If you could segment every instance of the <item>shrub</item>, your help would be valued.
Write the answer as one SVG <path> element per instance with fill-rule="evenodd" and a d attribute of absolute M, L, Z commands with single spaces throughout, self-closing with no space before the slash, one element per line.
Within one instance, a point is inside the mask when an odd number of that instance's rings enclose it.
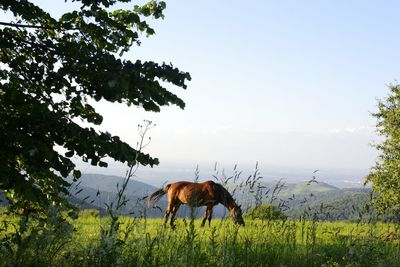
<path fill-rule="evenodd" d="M 247 217 L 251 219 L 272 220 L 282 219 L 286 219 L 287 217 L 279 208 L 273 205 L 269 204 L 263 204 L 252 208 L 246 212 L 246 217 Z"/>
<path fill-rule="evenodd" d="M 95 209 L 84 209 L 86 210 L 81 210 L 79 213 L 79 217 L 82 218 L 98 218 L 100 214 L 100 211 Z"/>

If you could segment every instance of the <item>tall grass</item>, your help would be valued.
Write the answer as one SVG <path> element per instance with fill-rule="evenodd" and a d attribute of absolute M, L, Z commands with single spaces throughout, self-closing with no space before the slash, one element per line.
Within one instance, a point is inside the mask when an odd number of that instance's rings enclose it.
<path fill-rule="evenodd" d="M 27 239 L 22 236 L 7 250 L 2 242 L 0 266 L 176 266 L 400 266 L 400 230 L 398 224 L 384 223 L 321 222 L 314 220 L 275 220 L 271 221 L 247 220 L 246 227 L 236 227 L 230 220 L 218 219 L 214 220 L 211 227 L 200 228 L 200 220 L 189 221 L 185 219 L 177 219 L 175 230 L 162 228 L 162 219 L 133 218 L 121 217 L 118 230 L 105 240 L 102 232 L 106 226 L 110 224 L 111 217 L 101 217 L 87 212 L 81 214 L 72 224 L 75 230 L 71 232 L 62 221 L 49 222 L 47 226 L 33 223 L 27 227 L 33 232 L 26 233 Z M 1 222 L 21 224 L 24 219 L 2 215 Z M 5 235 L 14 234 L 20 230 L 9 228 L 7 233 L 1 233 L 3 242 Z"/>
<path fill-rule="evenodd" d="M 236 227 L 230 219 L 214 219 L 210 227 L 200 227 L 201 219 L 195 219 L 194 209 L 188 218 L 176 219 L 176 229 L 162 227 L 162 219 L 139 218 L 122 216 L 118 209 L 127 204 L 124 192 L 126 186 L 135 171 L 131 168 L 119 190 L 116 202 L 107 205 L 108 216 L 101 217 L 97 211 L 82 211 L 75 221 L 56 210 L 51 210 L 46 218 L 13 215 L 1 210 L 0 219 L 0 266 L 229 266 L 400 266 L 400 223 L 386 223 L 373 220 L 360 220 L 356 222 L 338 221 L 334 222 L 320 221 L 318 213 L 306 213 L 296 219 L 263 220 L 246 218 L 246 227 Z M 261 178 L 257 165 L 254 173 L 243 180 L 239 179 L 242 174 L 235 166 L 233 175 L 229 176 L 216 170 L 214 178 L 226 186 L 232 181 L 239 186 L 229 188 L 233 195 L 248 191 L 243 201 L 249 205 L 260 205 L 266 202 L 273 203 L 279 200 L 279 193 L 284 185 L 280 182 L 272 189 L 263 188 L 260 182 Z M 195 169 L 195 180 L 199 180 L 199 170 Z M 285 202 L 277 205 L 282 209 L 286 207 Z"/>

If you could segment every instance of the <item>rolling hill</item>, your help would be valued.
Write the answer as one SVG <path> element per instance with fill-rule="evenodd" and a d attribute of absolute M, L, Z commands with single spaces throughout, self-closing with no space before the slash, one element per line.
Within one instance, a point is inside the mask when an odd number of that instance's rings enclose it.
<path fill-rule="evenodd" d="M 117 186 L 121 186 L 123 182 L 123 177 L 109 175 L 95 174 L 82 174 L 82 176 L 79 180 L 78 183 L 74 183 L 74 185 L 80 184 L 78 186 L 86 187 L 98 190 L 98 191 L 111 192 L 117 192 Z M 128 184 L 126 191 L 127 194 L 136 196 L 141 197 L 145 196 L 154 191 L 158 190 L 159 188 L 153 186 L 136 180 L 135 179 L 131 179 Z M 70 177 L 69 181 L 72 181 Z"/>
<path fill-rule="evenodd" d="M 83 174 L 77 183 L 73 183 L 70 189 L 70 192 L 73 197 L 80 200 L 79 206 L 83 207 L 84 202 L 104 211 L 106 210 L 107 206 L 115 207 L 117 200 L 117 188 L 120 188 L 123 182 L 124 178 L 122 177 L 97 174 Z M 156 209 L 147 209 L 146 198 L 150 193 L 160 189 L 151 185 L 131 179 L 128 184 L 125 193 L 126 198 L 128 201 L 126 206 L 122 209 L 122 213 L 126 215 L 144 216 L 151 217 L 156 217 L 160 216 Z M 165 208 L 167 204 L 166 201 L 161 200 L 159 204 Z"/>
<path fill-rule="evenodd" d="M 250 207 L 256 203 L 257 196 L 262 202 L 271 203 L 280 207 L 289 217 L 296 218 L 305 214 L 318 214 L 320 220 L 349 220 L 357 219 L 364 210 L 365 205 L 369 202 L 370 196 L 370 189 L 340 189 L 324 182 L 306 181 L 297 183 L 288 183 L 281 186 L 275 182 L 261 183 L 259 188 L 253 188 L 251 189 L 244 187 L 237 189 L 237 185 L 231 184 L 226 186 L 230 192 L 236 191 L 234 196 L 245 209 Z M 99 209 L 101 214 L 106 214 L 106 209 L 107 205 L 115 205 L 117 196 L 117 185 L 120 187 L 123 181 L 123 177 L 95 174 L 83 174 L 78 183 L 73 183 L 70 189 L 71 195 L 69 198 L 70 202 L 76 205 L 81 209 Z M 153 217 L 162 217 L 167 204 L 165 195 L 157 204 L 160 209 L 151 209 L 147 208 L 146 196 L 160 188 L 132 179 L 129 183 L 125 194 L 128 201 L 122 212 L 125 215 Z M 222 205 L 215 206 L 213 217 L 224 217 L 229 215 L 227 211 Z M 189 216 L 190 210 L 187 206 L 182 206 L 177 215 L 181 217 Z M 195 210 L 195 216 L 199 217 L 203 216 L 204 208 L 200 208 Z M 0 205 L 5 205 L 7 202 L 0 192 Z"/>

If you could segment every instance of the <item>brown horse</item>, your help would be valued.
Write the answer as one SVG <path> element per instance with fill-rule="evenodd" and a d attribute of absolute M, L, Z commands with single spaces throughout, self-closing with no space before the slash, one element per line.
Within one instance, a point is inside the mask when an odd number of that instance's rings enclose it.
<path fill-rule="evenodd" d="M 245 224 L 242 215 L 241 207 L 237 205 L 229 192 L 221 185 L 212 181 L 208 181 L 201 183 L 195 183 L 184 181 L 174 183 L 169 184 L 164 188 L 157 191 L 150 195 L 148 202 L 148 207 L 153 207 L 155 202 L 156 202 L 164 195 L 168 193 L 168 206 L 165 212 L 164 227 L 165 227 L 169 217 L 171 215 L 170 222 L 171 227 L 174 227 L 174 219 L 181 204 L 184 204 L 192 207 L 207 206 L 205 216 L 201 224 L 202 228 L 203 227 L 207 219 L 210 227 L 213 207 L 220 203 L 226 207 L 232 217 L 235 224 L 244 226 Z"/>

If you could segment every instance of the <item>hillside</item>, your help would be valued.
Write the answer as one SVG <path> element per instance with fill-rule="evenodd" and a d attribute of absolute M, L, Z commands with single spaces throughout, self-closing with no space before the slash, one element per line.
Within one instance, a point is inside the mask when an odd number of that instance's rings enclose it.
<path fill-rule="evenodd" d="M 351 188 L 341 189 L 323 182 L 318 182 L 314 181 L 306 181 L 295 184 L 284 184 L 278 194 L 273 198 L 272 203 L 280 207 L 290 218 L 297 218 L 301 216 L 305 216 L 310 218 L 316 215 L 321 220 L 356 220 L 360 218 L 377 218 L 377 212 L 372 208 L 367 211 L 365 207 L 369 204 L 371 196 L 371 189 L 367 188 Z M 265 202 L 271 202 L 271 196 L 267 197 Z M 269 184 L 270 188 L 276 185 Z"/>
<path fill-rule="evenodd" d="M 83 174 L 77 183 L 73 183 L 70 189 L 71 194 L 82 202 L 92 205 L 102 210 L 106 210 L 106 205 L 115 205 L 117 198 L 117 188 L 120 188 L 124 179 L 123 177 L 109 175 L 95 174 Z M 126 199 L 128 200 L 127 204 L 122 211 L 124 215 L 129 215 L 155 217 L 159 216 L 156 210 L 147 208 L 145 198 L 151 193 L 159 189 L 159 188 L 153 186 L 133 179 L 131 179 L 128 184 L 125 193 Z M 166 202 L 161 200 L 161 205 L 166 207 Z M 79 206 L 83 207 L 82 204 Z"/>
<path fill-rule="evenodd" d="M 259 191 L 256 187 L 251 190 L 245 187 L 239 188 L 234 184 L 229 184 L 227 187 L 230 192 L 235 192 L 234 196 L 242 206 L 245 209 L 254 205 L 257 195 L 262 196 L 262 202 L 271 203 L 281 208 L 289 217 L 296 218 L 300 216 L 318 214 L 318 218 L 322 220 L 355 220 L 361 216 L 366 217 L 364 207 L 369 202 L 370 196 L 370 189 L 340 189 L 327 183 L 314 181 L 310 182 L 304 181 L 305 182 L 283 184 L 280 188 L 277 184 L 272 182 L 260 184 Z M 117 190 L 117 183 L 120 187 L 123 181 L 123 177 L 95 174 L 83 174 L 78 183 L 73 183 L 70 189 L 71 195 L 69 198 L 70 202 L 76 205 L 81 209 L 96 209 L 100 210 L 101 214 L 105 214 L 106 206 L 116 202 Z M 128 201 L 121 213 L 132 216 L 162 217 L 167 204 L 167 200 L 165 196 L 157 203 L 158 209 L 151 209 L 147 208 L 146 196 L 160 188 L 132 179 L 129 183 L 125 194 Z M 222 205 L 218 205 L 214 209 L 213 217 L 222 217 L 229 216 L 228 212 Z M 182 206 L 177 215 L 179 217 L 189 216 L 190 210 L 187 206 Z M 199 217 L 203 216 L 204 208 L 199 208 L 195 210 L 195 216 Z M 0 193 L 0 205 L 6 205 L 4 198 Z M 376 215 L 372 209 L 369 216 Z"/>
<path fill-rule="evenodd" d="M 95 174 L 82 174 L 82 176 L 78 182 L 79 186 L 87 187 L 101 191 L 110 192 L 117 192 L 117 185 L 121 186 L 123 181 L 123 177 L 109 175 Z M 131 179 L 128 184 L 126 191 L 127 195 L 132 195 L 140 197 L 146 196 L 150 193 L 155 191 L 159 189 L 159 188 L 153 186 L 143 182 L 138 181 L 134 179 Z"/>
<path fill-rule="evenodd" d="M 238 186 L 230 183 L 227 187 L 230 192 L 235 192 L 234 197 L 246 207 L 252 206 L 261 201 L 262 202 L 271 203 L 280 207 L 283 204 L 287 205 L 289 202 L 292 206 L 299 203 L 310 196 L 318 195 L 323 196 L 328 193 L 337 192 L 339 195 L 341 191 L 339 188 L 323 182 L 310 181 L 304 181 L 297 183 L 284 183 L 276 181 L 277 182 L 263 182 L 250 188 L 247 186 Z"/>
<path fill-rule="evenodd" d="M 332 185 L 322 182 L 311 181 L 311 182 L 307 181 L 303 181 L 295 184 L 286 184 L 286 187 L 283 188 L 280 194 L 280 196 L 284 198 L 289 197 L 294 195 L 297 196 L 304 196 L 313 193 L 313 194 L 318 193 L 322 193 L 340 190 L 340 189 Z"/>
<path fill-rule="evenodd" d="M 354 219 L 357 213 L 369 200 L 369 189 L 341 189 L 323 182 L 307 181 L 296 183 L 287 183 L 279 187 L 277 183 L 261 183 L 258 194 L 262 195 L 263 202 L 271 202 L 275 205 L 280 206 L 291 217 L 297 217 L 304 214 L 304 212 L 312 213 L 319 212 L 321 219 L 337 220 L 342 219 Z M 122 184 L 123 177 L 93 174 L 84 174 L 80 180 L 80 184 L 70 190 L 78 199 L 96 207 L 105 210 L 106 204 L 115 203 L 116 196 L 117 184 Z M 163 197 L 156 205 L 161 209 L 148 209 L 146 205 L 146 201 L 145 197 L 150 193 L 159 189 L 155 187 L 135 180 L 131 180 L 128 185 L 126 192 L 126 196 L 129 201 L 127 206 L 123 211 L 124 214 L 138 216 L 145 215 L 149 217 L 162 217 L 167 204 L 166 197 Z M 248 208 L 254 205 L 257 192 L 257 187 L 250 190 L 244 187 L 235 189 L 237 186 L 234 184 L 227 185 L 228 190 L 235 193 L 235 198 L 242 204 L 244 208 Z M 214 210 L 213 217 L 224 217 L 229 215 L 226 210 L 222 205 L 218 205 Z M 190 209 L 183 205 L 178 212 L 178 217 L 184 217 L 190 215 Z M 203 216 L 204 208 L 200 208 L 195 210 L 195 216 L 199 217 Z"/>
<path fill-rule="evenodd" d="M 105 215 L 106 214 L 105 209 L 78 198 L 74 196 L 69 196 L 68 199 L 69 203 L 70 203 L 76 206 L 81 210 L 90 209 L 95 209 L 99 210 L 99 211 L 101 215 Z"/>
<path fill-rule="evenodd" d="M 321 220 L 356 220 L 362 218 L 366 219 L 372 217 L 376 218 L 377 214 L 372 208 L 367 211 L 366 206 L 370 201 L 370 189 L 340 189 L 338 190 L 321 193 L 322 192 L 313 193 L 301 199 L 295 199 L 286 203 L 289 208 L 286 212 L 286 214 L 293 218 L 297 218 L 301 216 L 312 217 L 316 214 L 317 218 Z"/>
<path fill-rule="evenodd" d="M 370 201 L 371 188 L 353 188 L 341 189 L 326 183 L 314 181 L 305 181 L 297 183 L 277 183 L 279 182 L 262 183 L 257 187 L 251 189 L 245 188 L 238 188 L 235 192 L 235 198 L 239 200 L 245 207 L 250 207 L 255 205 L 255 203 L 271 203 L 277 206 L 291 218 L 306 217 L 312 218 L 315 214 L 321 220 L 356 220 L 359 218 L 377 218 L 377 212 L 371 208 L 367 212 L 365 208 Z M 229 185 L 230 191 L 234 190 L 234 185 Z"/>
<path fill-rule="evenodd" d="M 274 194 L 279 196 L 279 198 L 285 199 L 289 198 L 293 198 L 293 194 L 297 198 L 301 198 L 310 194 L 330 192 L 333 191 L 340 191 L 339 188 L 324 182 L 318 182 L 314 180 L 310 181 L 303 181 L 296 183 L 281 183 L 275 182 L 261 183 L 260 185 L 263 189 L 263 194 L 266 196 Z"/>
<path fill-rule="evenodd" d="M 78 183 L 74 183 L 71 187 L 70 191 L 73 196 L 81 201 L 80 207 L 84 208 L 89 205 L 105 210 L 106 206 L 116 202 L 117 184 L 121 185 L 123 181 L 123 177 L 94 174 L 83 174 Z M 154 217 L 163 217 L 167 204 L 167 200 L 166 195 L 157 202 L 157 208 L 153 209 L 147 208 L 147 196 L 151 193 L 159 189 L 159 188 L 133 179 L 129 181 L 125 195 L 128 200 L 128 203 L 122 212 L 126 215 Z M 224 217 L 228 215 L 227 211 L 222 205 L 218 205 L 214 208 L 213 217 Z M 177 214 L 178 217 L 185 217 L 190 215 L 191 211 L 189 207 L 182 205 Z M 202 207 L 195 209 L 195 217 L 202 217 L 204 213 L 205 207 Z"/>

